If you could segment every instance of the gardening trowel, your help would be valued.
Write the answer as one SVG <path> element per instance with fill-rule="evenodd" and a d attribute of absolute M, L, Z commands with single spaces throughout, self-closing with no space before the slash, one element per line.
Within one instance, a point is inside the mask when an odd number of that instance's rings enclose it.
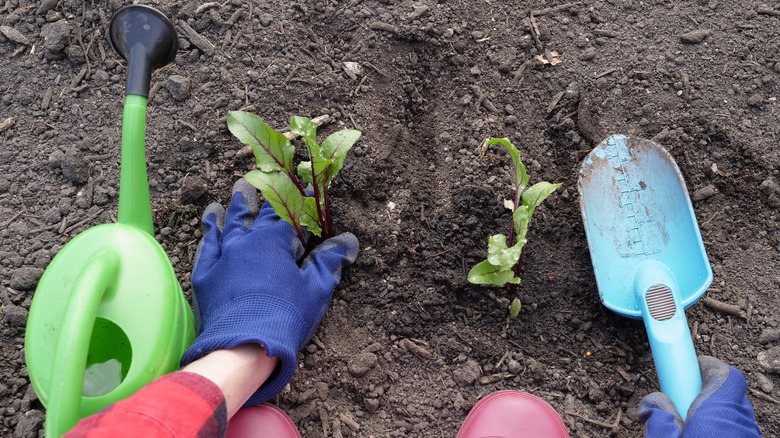
<path fill-rule="evenodd" d="M 691 402 L 700 393 L 702 385 L 700 369 L 684 310 L 693 304 L 705 293 L 713 278 L 694 213 L 682 175 L 670 154 L 661 147 L 647 140 L 619 135 L 614 135 L 601 142 L 585 159 L 580 170 L 579 189 L 582 214 L 596 280 L 601 300 L 606 307 L 621 315 L 644 320 L 662 392 L 670 397 L 682 417 L 686 418 Z"/>
<path fill-rule="evenodd" d="M 172 62 L 177 50 L 177 37 L 171 22 L 160 12 L 147 6 L 131 5 L 118 10 L 112 18 L 110 26 L 111 45 L 128 61 L 128 78 L 123 118 L 118 223 L 100 225 L 84 231 L 62 248 L 43 274 L 32 301 L 26 330 L 25 353 L 30 379 L 37 395 L 46 408 L 46 437 L 58 437 L 73 427 L 80 419 L 132 394 L 158 376 L 177 369 L 184 350 L 194 339 L 194 318 L 166 253 L 154 237 L 145 158 L 145 134 L 146 110 L 151 70 Z"/>

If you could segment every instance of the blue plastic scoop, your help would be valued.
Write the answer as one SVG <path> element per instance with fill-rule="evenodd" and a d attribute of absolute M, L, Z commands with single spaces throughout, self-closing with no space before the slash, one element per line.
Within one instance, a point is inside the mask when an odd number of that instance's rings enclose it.
<path fill-rule="evenodd" d="M 685 418 L 691 403 L 701 390 L 701 375 L 696 354 L 684 311 L 693 304 L 705 293 L 713 277 L 683 177 L 670 154 L 661 147 L 648 140 L 620 135 L 614 135 L 601 142 L 585 159 L 580 170 L 579 187 L 581 210 L 601 302 L 609 309 L 621 315 L 644 320 L 662 392 L 670 397 L 681 416 Z"/>

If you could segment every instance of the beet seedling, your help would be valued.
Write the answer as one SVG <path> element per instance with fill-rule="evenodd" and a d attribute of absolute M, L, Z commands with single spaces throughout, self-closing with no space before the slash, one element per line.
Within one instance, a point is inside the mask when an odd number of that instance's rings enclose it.
<path fill-rule="evenodd" d="M 251 146 L 255 156 L 257 168 L 246 174 L 245 179 L 260 190 L 282 220 L 291 224 L 302 243 L 306 246 L 303 231 L 304 227 L 313 234 L 324 238 L 333 237 L 335 233 L 330 213 L 328 191 L 333 179 L 341 169 L 348 151 L 360 137 L 361 132 L 356 130 L 341 130 L 330 135 L 320 145 L 316 141 L 317 124 L 305 117 L 291 117 L 290 132 L 300 136 L 310 160 L 298 163 L 297 169 L 293 167 L 294 147 L 288 138 L 272 129 L 257 116 L 247 112 L 233 111 L 227 114 L 227 124 L 230 131 L 243 143 Z M 308 184 L 313 187 L 313 196 L 307 196 L 304 186 Z"/>
<path fill-rule="evenodd" d="M 519 151 L 507 138 L 495 138 L 487 141 L 486 145 L 501 144 L 506 148 L 512 159 L 515 169 L 513 177 L 514 195 L 513 200 L 505 200 L 504 205 L 512 211 L 513 225 L 508 237 L 502 234 L 497 234 L 490 237 L 488 243 L 488 258 L 472 268 L 468 274 L 469 283 L 477 284 L 508 285 L 508 290 L 514 292 L 521 280 L 519 276 L 521 271 L 524 252 L 530 222 L 534 211 L 551 193 L 563 184 L 554 184 L 544 181 L 528 187 L 529 179 L 525 166 L 521 162 Z M 520 300 L 516 297 L 510 306 L 510 317 L 516 317 L 520 309 Z M 515 243 L 510 246 L 506 245 L 508 241 Z"/>

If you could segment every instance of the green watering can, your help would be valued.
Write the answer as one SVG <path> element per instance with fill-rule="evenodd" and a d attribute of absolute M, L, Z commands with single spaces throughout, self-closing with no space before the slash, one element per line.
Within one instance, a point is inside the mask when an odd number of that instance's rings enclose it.
<path fill-rule="evenodd" d="M 75 426 L 80 419 L 95 413 L 106 406 L 129 396 L 154 379 L 178 368 L 181 356 L 195 338 L 194 317 L 166 253 L 154 238 L 145 156 L 146 106 L 152 69 L 161 67 L 173 61 L 178 47 L 176 31 L 170 21 L 156 9 L 139 5 L 130 5 L 117 10 L 110 23 L 110 41 L 115 50 L 128 61 L 128 78 L 123 118 L 118 223 L 99 225 L 83 232 L 62 248 L 43 274 L 32 301 L 26 331 L 25 352 L 30 380 L 38 397 L 46 408 L 46 437 L 59 437 Z"/>

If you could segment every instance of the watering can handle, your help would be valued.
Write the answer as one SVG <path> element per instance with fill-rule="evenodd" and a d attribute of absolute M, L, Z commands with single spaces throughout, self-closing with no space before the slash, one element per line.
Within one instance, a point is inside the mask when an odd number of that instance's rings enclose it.
<path fill-rule="evenodd" d="M 53 362 L 49 400 L 45 424 L 46 438 L 58 438 L 76 425 L 81 416 L 81 401 L 87 357 L 91 336 L 99 305 L 105 293 L 115 280 L 120 262 L 119 258 L 113 250 L 105 249 L 96 254 L 79 274 L 74 283 L 64 314 L 57 340 Z"/>
<path fill-rule="evenodd" d="M 680 298 L 676 282 L 666 266 L 657 262 L 650 262 L 639 266 L 635 282 L 635 288 L 640 305 L 662 392 L 669 396 L 682 418 L 686 419 L 689 407 L 702 390 L 701 373 L 691 334 Z"/>

